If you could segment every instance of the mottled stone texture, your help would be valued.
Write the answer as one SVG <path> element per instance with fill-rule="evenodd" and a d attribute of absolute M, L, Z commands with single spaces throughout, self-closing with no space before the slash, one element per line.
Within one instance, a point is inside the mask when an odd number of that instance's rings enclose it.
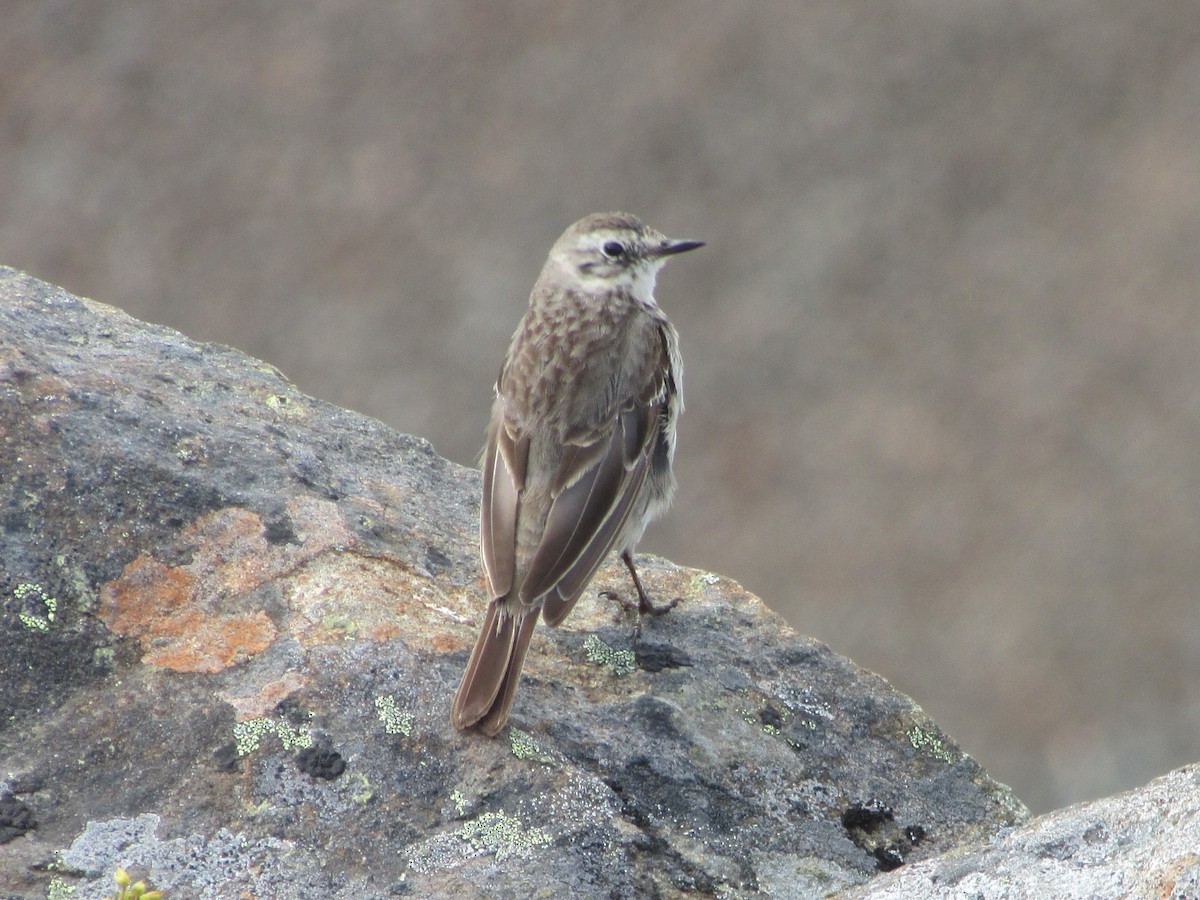
<path fill-rule="evenodd" d="M 1153 898 L 1157 900 L 1193 900 L 1200 895 L 1200 768 L 1194 765 L 1181 768 L 1136 790 L 1048 813 L 992 842 L 965 846 L 942 856 L 914 864 L 851 892 L 844 900 L 906 900 L 911 897 L 932 900 L 1023 898 L 1054 898 L 1058 900 L 1097 900 L 1103 898 Z"/>
<path fill-rule="evenodd" d="M 477 474 L 441 459 L 427 442 L 300 394 L 275 370 L 224 346 L 202 344 L 3 268 L 0 278 L 0 747 L 0 893 L 41 898 L 55 880 L 78 898 L 102 896 L 118 863 L 176 897 L 591 896 L 809 896 L 859 884 L 884 870 L 991 836 L 1026 817 L 1024 808 L 915 705 L 881 679 L 798 633 L 732 581 L 651 558 L 641 561 L 650 591 L 685 601 L 634 638 L 629 616 L 598 590 L 628 591 L 622 568 L 609 564 L 565 626 L 536 635 L 510 728 L 494 741 L 450 729 L 447 710 L 482 610 L 476 555 Z"/>

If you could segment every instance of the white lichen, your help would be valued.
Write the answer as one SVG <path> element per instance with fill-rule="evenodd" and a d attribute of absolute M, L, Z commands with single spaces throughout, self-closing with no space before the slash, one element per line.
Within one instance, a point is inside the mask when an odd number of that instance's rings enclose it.
<path fill-rule="evenodd" d="M 395 698 L 389 694 L 376 697 L 375 702 L 378 717 L 384 725 L 384 729 L 387 734 L 399 734 L 406 737 L 411 735 L 414 716 L 411 712 L 402 711 L 398 708 Z"/>

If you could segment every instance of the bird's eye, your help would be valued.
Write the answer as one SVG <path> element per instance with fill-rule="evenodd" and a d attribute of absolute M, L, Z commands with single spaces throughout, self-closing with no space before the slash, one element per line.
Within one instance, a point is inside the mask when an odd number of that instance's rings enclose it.
<path fill-rule="evenodd" d="M 611 259 L 617 259 L 623 257 L 626 252 L 626 247 L 621 243 L 617 241 L 608 241 L 603 245 L 602 250 L 605 256 Z"/>

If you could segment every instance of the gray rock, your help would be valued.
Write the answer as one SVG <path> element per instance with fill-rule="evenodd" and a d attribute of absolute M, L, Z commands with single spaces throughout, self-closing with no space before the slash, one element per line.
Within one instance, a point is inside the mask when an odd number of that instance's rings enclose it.
<path fill-rule="evenodd" d="M 1200 895 L 1200 767 L 1187 766 L 1155 780 L 1142 788 L 1109 798 L 1068 807 L 1039 817 L 984 844 L 961 848 L 940 857 L 915 863 L 843 895 L 848 900 L 900 900 L 904 898 L 970 898 L 984 900 L 1004 898 L 1051 897 L 1063 900 L 1102 900 L 1106 898 L 1193 898 Z"/>
<path fill-rule="evenodd" d="M 727 579 L 648 557 L 641 562 L 651 592 L 685 602 L 633 640 L 631 619 L 599 590 L 628 591 L 621 566 L 607 566 L 565 626 L 536 636 L 510 729 L 494 741 L 452 730 L 447 710 L 483 608 L 476 556 L 477 473 L 446 462 L 426 442 L 299 393 L 275 370 L 226 347 L 202 344 L 4 268 L 0 273 L 0 617 L 6 638 L 0 664 L 0 789 L 27 824 L 0 852 L 0 888 L 10 896 L 44 896 L 53 881 L 79 898 L 104 896 L 117 864 L 177 897 L 592 896 L 812 896 L 855 885 L 900 862 L 919 861 L 1025 820 L 1026 810 L 914 704 L 878 677 L 795 632 L 758 600 Z"/>

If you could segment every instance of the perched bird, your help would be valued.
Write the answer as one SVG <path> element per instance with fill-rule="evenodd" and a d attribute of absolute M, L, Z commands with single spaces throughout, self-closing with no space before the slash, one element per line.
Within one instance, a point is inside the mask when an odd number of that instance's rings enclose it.
<path fill-rule="evenodd" d="M 452 705 L 452 722 L 460 730 L 474 726 L 492 736 L 506 724 L 538 615 L 555 627 L 566 617 L 610 551 L 616 548 L 631 574 L 642 612 L 666 612 L 650 602 L 634 567 L 632 552 L 648 524 L 668 507 L 676 485 L 672 472 L 678 414 L 682 411 L 682 372 L 676 331 L 653 298 L 657 272 L 671 256 L 702 246 L 702 242 L 671 240 L 627 213 L 590 214 L 567 229 L 552 247 L 499 373 L 484 456 L 480 536 L 482 565 L 491 597 L 479 636 Z"/>

